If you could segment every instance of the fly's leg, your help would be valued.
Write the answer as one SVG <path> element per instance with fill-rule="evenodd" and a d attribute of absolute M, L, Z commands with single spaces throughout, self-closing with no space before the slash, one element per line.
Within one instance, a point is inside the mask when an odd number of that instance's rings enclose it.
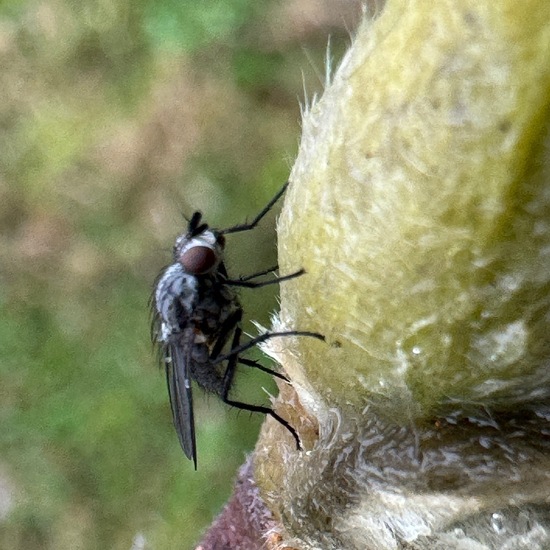
<path fill-rule="evenodd" d="M 256 217 L 252 222 L 248 223 L 239 224 L 229 228 L 222 230 L 217 231 L 220 234 L 226 234 L 239 232 L 246 231 L 250 230 L 256 227 L 261 220 L 271 209 L 274 205 L 285 192 L 289 184 L 288 180 L 274 197 L 270 201 L 264 208 Z"/>
<path fill-rule="evenodd" d="M 240 307 L 225 321 L 220 331 L 218 338 L 210 355 L 210 358 L 214 364 L 218 363 L 217 359 L 223 348 L 226 344 L 231 333 L 236 330 L 236 328 L 242 317 L 242 310 Z M 256 368 L 271 375 L 279 378 L 287 382 L 289 382 L 288 378 L 281 374 L 260 364 L 259 362 L 244 358 L 238 357 L 237 362 L 243 365 Z"/>
<path fill-rule="evenodd" d="M 289 280 L 300 276 L 304 274 L 306 270 L 301 269 L 293 273 L 275 278 L 267 281 L 252 281 L 251 279 L 262 276 L 278 268 L 276 267 L 261 272 L 234 280 L 230 279 L 224 280 L 224 285 L 251 288 L 257 288 L 273 284 L 277 284 L 283 281 Z"/>
<path fill-rule="evenodd" d="M 229 359 L 234 356 L 238 356 L 249 349 L 274 337 L 293 336 L 303 336 L 312 337 L 325 342 L 325 337 L 318 333 L 307 331 L 283 331 L 281 332 L 273 332 L 262 334 L 250 340 L 244 344 L 240 344 L 232 347 L 230 351 L 226 354 L 217 356 L 213 361 L 213 363 L 221 362 Z"/>
<path fill-rule="evenodd" d="M 276 265 L 257 273 L 247 276 L 239 277 L 238 281 L 248 281 L 254 278 L 262 276 L 273 272 L 278 270 L 280 266 Z"/>
<path fill-rule="evenodd" d="M 217 359 L 229 339 L 232 332 L 236 329 L 242 318 L 243 312 L 242 308 L 239 307 L 236 311 L 231 314 L 224 322 L 220 330 L 218 337 L 210 354 L 210 358 L 213 363 L 218 363 Z"/>
<path fill-rule="evenodd" d="M 221 398 L 227 404 L 243 410 L 247 410 L 251 412 L 257 412 L 272 416 L 277 421 L 289 431 L 296 441 L 297 450 L 302 450 L 302 448 L 299 437 L 295 429 L 283 418 L 270 408 L 263 406 L 249 404 L 233 400 L 229 398 L 229 392 L 231 388 L 238 361 L 239 361 L 238 354 L 231 353 L 227 365 L 223 379 L 222 392 Z M 232 349 L 238 349 L 242 332 L 239 326 L 237 325 L 233 336 Z"/>
<path fill-rule="evenodd" d="M 287 377 L 269 368 L 265 367 L 256 361 L 238 357 L 237 361 L 241 364 L 247 366 L 253 367 L 285 381 L 286 383 L 290 382 Z"/>

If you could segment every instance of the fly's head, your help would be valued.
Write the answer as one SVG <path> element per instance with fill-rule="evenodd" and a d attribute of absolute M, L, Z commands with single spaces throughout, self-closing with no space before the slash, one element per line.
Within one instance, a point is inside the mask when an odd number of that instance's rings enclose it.
<path fill-rule="evenodd" d="M 190 221 L 187 232 L 179 236 L 176 240 L 173 253 L 175 262 L 179 263 L 185 272 L 191 275 L 198 276 L 214 273 L 223 259 L 223 254 L 225 242 L 224 236 L 209 228 L 207 224 L 201 222 L 201 216 L 200 212 L 195 212 Z"/>

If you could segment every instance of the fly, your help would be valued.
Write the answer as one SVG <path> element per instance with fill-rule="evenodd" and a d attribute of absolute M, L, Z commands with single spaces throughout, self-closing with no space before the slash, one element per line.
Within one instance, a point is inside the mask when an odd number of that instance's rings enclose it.
<path fill-rule="evenodd" d="M 157 281 L 152 300 L 153 323 L 152 334 L 153 340 L 159 347 L 165 368 L 173 421 L 181 446 L 186 456 L 197 466 L 196 439 L 191 380 L 207 391 L 219 396 L 224 403 L 241 409 L 270 415 L 288 430 L 295 439 L 297 448 L 301 449 L 300 439 L 295 429 L 271 408 L 232 400 L 229 395 L 238 364 L 259 369 L 288 382 L 285 376 L 241 355 L 252 347 L 273 337 L 303 335 L 325 340 L 319 333 L 303 331 L 289 331 L 265 333 L 241 344 L 242 330 L 240 326 L 243 313 L 236 291 L 236 287 L 257 288 L 292 279 L 305 273 L 302 269 L 291 274 L 261 281 L 257 279 L 277 269 L 277 266 L 252 275 L 235 279 L 229 278 L 224 262 L 225 235 L 254 229 L 288 188 L 288 181 L 251 223 L 243 223 L 223 230 L 213 229 L 203 222 L 201 212 L 195 212 L 189 221 L 187 231 L 177 237 L 173 250 L 173 263 L 163 270 Z"/>

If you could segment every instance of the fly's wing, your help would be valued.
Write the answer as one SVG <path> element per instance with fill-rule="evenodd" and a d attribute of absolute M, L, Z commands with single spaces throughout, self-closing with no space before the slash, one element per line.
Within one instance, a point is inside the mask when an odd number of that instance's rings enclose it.
<path fill-rule="evenodd" d="M 191 356 L 194 334 L 188 330 L 183 332 L 181 339 L 176 343 L 172 343 L 167 346 L 166 371 L 167 382 L 174 425 L 182 448 L 186 456 L 193 461 L 195 469 L 197 468 L 196 444 L 191 382 L 190 376 Z"/>

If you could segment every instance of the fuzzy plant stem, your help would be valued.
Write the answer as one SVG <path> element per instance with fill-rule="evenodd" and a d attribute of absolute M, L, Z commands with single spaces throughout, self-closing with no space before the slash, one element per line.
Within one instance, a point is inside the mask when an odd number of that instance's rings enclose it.
<path fill-rule="evenodd" d="M 270 352 L 279 360 L 293 385 L 283 387 L 277 411 L 291 420 L 301 436 L 306 450 L 300 453 L 283 427 L 268 418 L 255 453 L 255 478 L 264 500 L 279 523 L 280 547 L 304 549 L 391 550 L 402 548 L 482 549 L 550 548 L 550 135 L 550 3 L 546 0 L 437 0 L 389 0 L 376 18 L 365 20 L 323 96 L 304 113 L 302 141 L 279 224 L 279 262 L 282 273 L 304 268 L 307 274 L 282 285 L 278 330 L 312 330 L 326 335 L 326 344 L 308 337 L 271 343 Z"/>

